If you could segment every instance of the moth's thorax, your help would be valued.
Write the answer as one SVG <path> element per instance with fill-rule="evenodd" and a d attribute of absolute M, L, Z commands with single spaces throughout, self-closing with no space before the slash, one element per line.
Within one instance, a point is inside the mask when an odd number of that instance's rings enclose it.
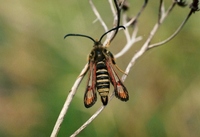
<path fill-rule="evenodd" d="M 107 55 L 107 49 L 105 47 L 99 46 L 94 46 L 94 47 L 89 56 L 90 60 L 94 61 L 95 62 L 104 61 L 106 59 Z"/>

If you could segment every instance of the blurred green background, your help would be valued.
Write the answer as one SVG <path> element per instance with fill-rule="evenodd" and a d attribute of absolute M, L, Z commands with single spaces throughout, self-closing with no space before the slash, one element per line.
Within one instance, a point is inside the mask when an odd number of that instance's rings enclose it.
<path fill-rule="evenodd" d="M 71 87 L 87 61 L 87 56 L 92 48 L 93 42 L 87 39 L 76 37 L 69 37 L 64 40 L 64 35 L 68 33 L 77 33 L 89 35 L 96 39 L 105 32 L 99 22 L 92 23 L 96 18 L 92 11 L 88 1 L 73 0 L 45 1 L 6 0 L 0 3 L 0 137 L 45 137 L 50 136 L 55 123 Z M 168 43 L 158 48 L 148 51 L 145 55 L 140 58 L 132 69 L 125 82 L 130 95 L 130 100 L 125 103 L 114 98 L 102 113 L 85 129 L 78 135 L 81 137 L 120 137 L 124 136 L 129 137 L 196 137 L 200 136 L 200 62 L 200 49 L 199 42 L 200 30 L 199 26 L 200 22 L 200 15 L 197 11 L 191 18 L 177 37 Z M 70 135 L 88 119 L 101 105 L 99 96 L 97 102 L 91 109 L 86 109 L 83 104 L 83 97 L 86 85 L 86 77 L 82 82 L 71 104 L 68 112 L 62 125 L 58 136 L 61 137 Z M 153 26 L 157 20 L 158 1 L 151 1 L 139 20 L 139 34 L 143 37 L 142 41 L 133 46 L 127 54 L 117 59 L 117 64 L 124 70 L 132 57 L 144 42 Z M 176 7 L 159 30 L 154 38 L 152 43 L 161 41 L 171 35 L 176 29 L 189 12 L 188 8 Z M 94 2 L 101 15 L 111 29 L 113 20 L 108 1 L 94 1 Z M 115 54 L 119 52 L 126 43 L 123 32 L 120 32 L 111 45 L 109 49 Z M 144 1 L 129 1 L 131 9 L 127 12 L 129 16 L 135 16 Z M 170 5 L 171 1 L 166 1 L 166 7 Z"/>

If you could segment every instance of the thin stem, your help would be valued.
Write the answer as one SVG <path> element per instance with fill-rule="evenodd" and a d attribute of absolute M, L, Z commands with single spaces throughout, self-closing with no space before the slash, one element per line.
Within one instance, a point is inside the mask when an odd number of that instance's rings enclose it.
<path fill-rule="evenodd" d="M 104 110 L 105 106 L 101 106 L 88 120 L 78 129 L 69 137 L 74 137 L 78 135 L 83 129 L 87 127 L 87 125 L 89 125 L 100 113 Z"/>
<path fill-rule="evenodd" d="M 126 39 L 127 42 L 131 40 L 131 38 L 129 33 L 128 26 L 127 29 L 124 30 L 124 32 Z M 128 15 L 124 14 L 122 16 L 122 24 L 126 24 L 127 23 L 126 18 L 127 20 L 127 16 Z"/>
<path fill-rule="evenodd" d="M 144 10 L 148 3 L 148 0 L 145 0 L 143 5 L 140 10 L 135 17 L 130 20 L 130 21 L 123 25 L 126 27 L 127 27 L 134 23 L 135 21 L 136 23 L 136 21 Z"/>
<path fill-rule="evenodd" d="M 145 8 L 148 2 L 148 0 L 145 0 L 145 1 L 141 9 L 138 13 L 136 17 L 131 19 L 132 20 L 127 23 L 126 18 L 127 17 L 125 13 L 123 15 L 122 22 L 123 20 L 123 25 L 127 27 L 126 31 L 125 29 L 124 31 L 127 41 L 126 45 L 124 47 L 120 52 L 115 55 L 115 58 L 117 58 L 125 54 L 134 44 L 135 43 L 143 39 L 142 38 L 141 36 L 137 37 L 136 38 L 138 30 L 138 29 L 136 20 L 138 19 L 142 12 Z M 134 30 L 132 35 L 131 38 L 128 30 L 128 26 L 130 26 L 134 21 Z"/>
<path fill-rule="evenodd" d="M 70 91 L 70 92 L 67 98 L 61 111 L 55 125 L 53 130 L 51 134 L 51 137 L 56 137 L 60 129 L 60 127 L 68 110 L 70 104 L 76 92 L 78 87 L 82 80 L 88 68 L 88 64 L 87 63 L 81 72 L 79 76 L 76 80 Z"/>
<path fill-rule="evenodd" d="M 118 12 L 115 12 L 114 7 L 112 1 L 113 0 L 108 0 L 113 14 L 114 20 L 113 27 L 119 26 L 120 24 L 120 14 L 121 10 L 119 6 L 118 5 L 117 0 L 114 0 L 115 7 L 117 11 Z M 116 31 L 114 31 L 108 35 L 107 39 L 105 40 L 103 45 L 108 45 L 108 43 L 112 43 L 111 42 L 115 37 L 118 31 L 117 29 Z"/>
<path fill-rule="evenodd" d="M 111 10 L 113 15 L 114 18 L 116 14 L 115 8 L 113 4 L 113 0 L 108 0 L 108 1 L 110 5 Z"/>
<path fill-rule="evenodd" d="M 163 21 L 166 17 L 167 16 L 168 16 L 175 6 L 176 4 L 176 2 L 173 2 L 172 4 L 164 14 L 163 12 L 163 15 L 161 19 L 160 18 L 160 22 L 164 22 Z"/>
<path fill-rule="evenodd" d="M 161 42 L 153 44 L 148 47 L 148 49 L 151 49 L 162 45 L 168 42 L 176 36 L 180 31 L 186 23 L 192 14 L 193 13 L 192 9 L 186 18 L 181 24 L 175 32 L 169 37 L 165 40 Z"/>
<path fill-rule="evenodd" d="M 128 50 L 129 51 L 130 48 L 137 42 L 143 39 L 142 38 L 141 36 L 137 37 L 136 36 L 136 35 L 138 31 L 138 27 L 136 26 L 133 32 L 131 39 L 128 41 L 127 42 L 123 49 L 118 53 L 115 55 L 115 58 L 118 58 L 125 54 Z M 127 31 L 126 29 L 125 32 Z M 126 33 L 125 35 L 127 35 Z"/>
<path fill-rule="evenodd" d="M 102 19 L 100 15 L 92 1 L 93 0 L 89 0 L 89 2 L 91 6 L 93 11 L 97 18 L 100 22 L 100 23 L 103 27 L 105 32 L 109 31 L 108 30 L 108 28 L 105 23 Z"/>
<path fill-rule="evenodd" d="M 160 0 L 159 10 L 158 15 L 158 23 L 160 23 L 160 21 L 164 12 L 164 4 L 163 0 Z"/>
<path fill-rule="evenodd" d="M 163 23 L 164 19 L 166 18 L 170 11 L 172 11 L 174 3 L 172 5 L 164 15 L 164 12 L 162 16 L 161 14 L 162 18 L 161 17 L 160 22 L 156 23 L 151 32 L 150 33 L 150 34 L 146 41 L 139 51 L 133 56 L 126 69 L 125 72 L 127 74 L 131 71 L 130 70 L 133 66 L 139 57 L 141 57 L 148 49 L 149 44 L 151 41 L 153 37 L 162 23 Z M 127 75 L 123 75 L 122 80 L 125 80 L 127 76 Z"/>
<path fill-rule="evenodd" d="M 116 22 L 116 25 L 114 20 L 114 27 L 116 27 L 120 25 L 120 16 L 121 12 L 120 14 L 121 10 L 122 9 L 120 9 L 118 4 L 116 0 L 114 0 L 114 3 L 116 8 L 117 14 L 116 12 L 117 17 Z M 118 28 L 114 33 L 110 39 L 110 44 L 112 41 L 115 37 L 118 32 Z"/>

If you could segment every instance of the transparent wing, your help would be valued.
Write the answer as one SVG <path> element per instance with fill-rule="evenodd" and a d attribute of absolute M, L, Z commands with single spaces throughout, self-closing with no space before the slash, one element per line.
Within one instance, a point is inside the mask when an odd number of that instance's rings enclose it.
<path fill-rule="evenodd" d="M 95 104 L 96 100 L 97 100 L 96 89 L 96 67 L 94 63 L 92 62 L 90 62 L 89 65 L 89 73 L 87 85 L 84 97 L 84 104 L 86 108 L 88 108 Z"/>
<path fill-rule="evenodd" d="M 119 77 L 115 71 L 113 67 L 114 66 L 111 60 L 112 59 L 107 59 L 106 65 L 107 67 L 110 79 L 111 82 L 114 87 L 115 96 L 119 99 L 123 101 L 128 101 L 129 99 L 129 97 L 128 92 L 126 88 L 123 84 Z"/>

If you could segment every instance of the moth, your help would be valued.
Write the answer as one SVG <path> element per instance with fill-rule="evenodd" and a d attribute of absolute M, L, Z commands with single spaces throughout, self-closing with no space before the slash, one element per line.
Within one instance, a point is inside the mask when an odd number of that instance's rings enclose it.
<path fill-rule="evenodd" d="M 88 66 L 87 71 L 83 74 L 85 75 L 88 71 L 88 78 L 86 90 L 84 96 L 84 104 L 86 108 L 88 108 L 94 105 L 97 100 L 97 96 L 96 91 L 97 90 L 101 98 L 102 103 L 104 106 L 107 105 L 108 101 L 108 97 L 110 88 L 110 83 L 112 84 L 114 88 L 115 96 L 122 101 L 128 101 L 129 97 L 128 92 L 126 88 L 123 84 L 116 72 L 114 68 L 118 68 L 121 72 L 122 70 L 117 67 L 113 54 L 105 48 L 101 42 L 102 38 L 107 34 L 112 31 L 121 28 L 126 28 L 123 26 L 119 26 L 117 27 L 112 29 L 108 31 L 101 36 L 99 40 L 95 40 L 91 37 L 86 35 L 78 34 L 66 34 L 64 38 L 68 37 L 69 36 L 76 36 L 85 37 L 91 39 L 94 43 L 93 49 L 91 51 L 88 58 Z"/>

